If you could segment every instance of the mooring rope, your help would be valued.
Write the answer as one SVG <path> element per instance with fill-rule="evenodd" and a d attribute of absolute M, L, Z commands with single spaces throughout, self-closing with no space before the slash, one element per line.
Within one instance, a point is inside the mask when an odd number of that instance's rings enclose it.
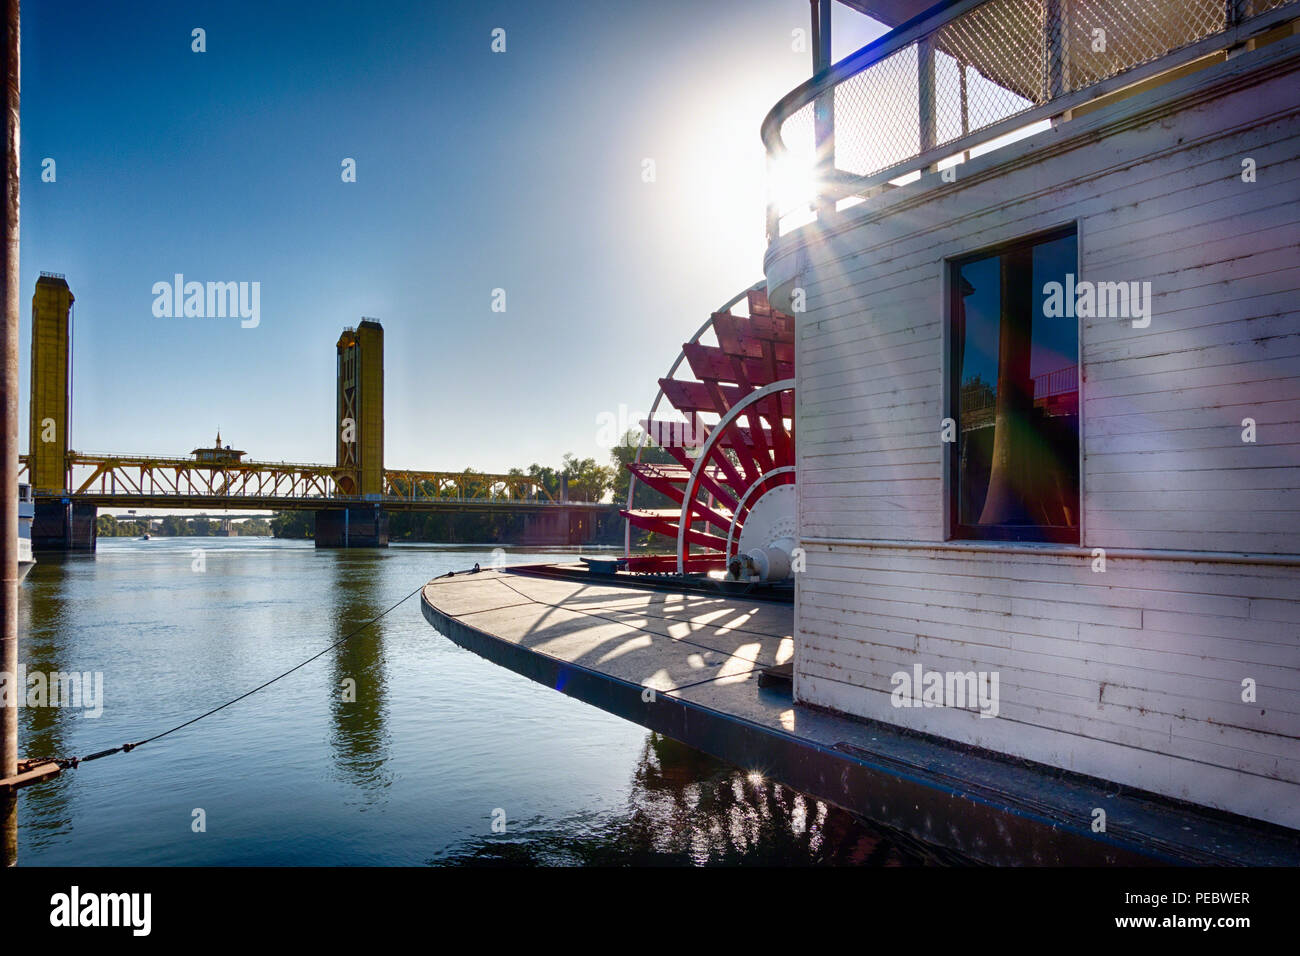
<path fill-rule="evenodd" d="M 312 656 L 239 696 L 171 728 L 141 740 L 124 744 L 80 757 L 53 759 L 63 769 L 75 768 L 84 763 L 119 753 L 128 753 L 137 748 L 167 736 L 223 710 L 255 694 L 316 660 L 350 640 L 380 620 L 419 593 L 426 586 L 422 584 L 373 618 L 363 623 L 340 639 Z M 481 569 L 477 562 L 472 569 L 447 572 L 432 579 L 437 580 L 463 574 L 478 573 Z"/>

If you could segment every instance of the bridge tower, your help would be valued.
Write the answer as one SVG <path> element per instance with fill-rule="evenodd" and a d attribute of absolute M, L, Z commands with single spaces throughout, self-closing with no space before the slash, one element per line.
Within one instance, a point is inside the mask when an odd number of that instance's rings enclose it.
<path fill-rule="evenodd" d="M 338 493 L 343 496 L 370 499 L 376 503 L 317 511 L 315 539 L 317 547 L 385 547 L 388 539 L 388 517 L 379 504 L 384 492 L 384 426 L 383 407 L 384 377 L 382 324 L 372 319 L 363 319 L 356 328 L 346 328 L 337 342 L 336 458 Z"/>
<path fill-rule="evenodd" d="M 73 295 L 64 277 L 43 272 L 37 281 L 32 303 L 29 427 L 29 480 L 35 492 L 59 493 L 65 490 L 70 410 L 70 348 Z"/>
<path fill-rule="evenodd" d="M 384 437 L 383 399 L 384 395 L 383 330 L 379 322 L 365 318 L 355 329 L 345 329 L 337 344 L 337 403 L 336 466 L 350 472 L 340 479 L 340 491 L 346 495 L 364 496 L 383 493 L 383 461 Z"/>
<path fill-rule="evenodd" d="M 37 281 L 32 303 L 32 317 L 28 457 L 29 481 L 37 498 L 32 533 L 34 550 L 94 550 L 96 507 L 72 504 L 67 498 L 69 433 L 71 413 L 71 340 L 74 297 L 63 275 L 43 272 Z"/>

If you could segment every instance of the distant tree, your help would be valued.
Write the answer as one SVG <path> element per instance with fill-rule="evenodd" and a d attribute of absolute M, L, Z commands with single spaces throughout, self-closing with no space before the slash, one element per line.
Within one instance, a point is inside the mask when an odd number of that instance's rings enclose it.
<path fill-rule="evenodd" d="M 621 505 L 626 502 L 630 477 L 627 465 L 636 460 L 638 446 L 643 432 L 631 428 L 611 451 L 611 458 L 614 468 L 612 484 L 613 500 Z M 676 507 L 677 503 L 660 492 L 638 482 L 634 500 L 634 507 L 651 509 Z M 676 462 L 669 452 L 648 438 L 641 450 L 640 461 L 649 463 L 672 464 Z"/>
<path fill-rule="evenodd" d="M 314 512 L 304 511 L 294 511 L 290 512 L 276 512 L 269 521 L 271 532 L 276 538 L 297 539 L 313 538 L 314 534 Z"/>
<path fill-rule="evenodd" d="M 160 527 L 159 533 L 165 536 L 185 536 L 189 533 L 188 524 L 185 518 L 175 515 L 168 515 L 163 518 Z"/>
<path fill-rule="evenodd" d="M 99 515 L 96 520 L 96 532 L 98 536 L 107 537 L 114 537 L 118 535 L 117 521 L 113 515 Z"/>
<path fill-rule="evenodd" d="M 461 489 L 460 494 L 466 498 L 476 498 L 487 497 L 489 489 L 487 480 L 481 477 L 481 473 L 474 469 L 467 467 L 462 471 L 460 481 Z"/>
<path fill-rule="evenodd" d="M 232 524 L 232 533 L 242 536 L 268 536 L 272 534 L 271 527 L 268 521 L 261 517 L 250 517 L 238 523 Z"/>
<path fill-rule="evenodd" d="M 614 480 L 613 469 L 600 465 L 592 458 L 580 459 L 571 454 L 565 454 L 562 474 L 568 481 L 568 493 L 571 501 L 600 502 L 611 488 Z"/>
<path fill-rule="evenodd" d="M 553 498 L 558 498 L 560 489 L 560 475 L 555 469 L 534 463 L 527 469 L 527 475 L 532 479 Z"/>

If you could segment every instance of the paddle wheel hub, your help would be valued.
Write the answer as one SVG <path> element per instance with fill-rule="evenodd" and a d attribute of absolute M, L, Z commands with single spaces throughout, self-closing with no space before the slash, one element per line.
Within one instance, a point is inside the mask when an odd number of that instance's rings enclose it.
<path fill-rule="evenodd" d="M 796 510 L 797 501 L 794 484 L 780 484 L 762 494 L 749 510 L 740 534 L 736 554 L 728 559 L 729 576 L 738 580 L 782 580 L 790 575 L 791 555 L 797 539 Z"/>

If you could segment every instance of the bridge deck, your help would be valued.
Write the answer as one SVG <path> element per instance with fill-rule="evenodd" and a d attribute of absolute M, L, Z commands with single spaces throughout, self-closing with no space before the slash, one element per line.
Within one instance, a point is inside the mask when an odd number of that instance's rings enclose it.
<path fill-rule="evenodd" d="M 422 591 L 425 618 L 454 642 L 520 674 L 739 766 L 754 769 L 804 792 L 966 856 L 991 863 L 1085 863 L 1299 864 L 1300 844 L 1279 829 L 1120 789 L 1112 784 L 1070 776 L 880 724 L 841 717 L 794 704 L 788 689 L 758 686 L 762 669 L 791 660 L 794 609 L 787 603 L 674 591 L 617 578 L 579 575 L 580 566 L 543 566 L 483 572 L 432 581 Z M 1107 810 L 1107 833 L 1092 833 L 1093 807 Z"/>

